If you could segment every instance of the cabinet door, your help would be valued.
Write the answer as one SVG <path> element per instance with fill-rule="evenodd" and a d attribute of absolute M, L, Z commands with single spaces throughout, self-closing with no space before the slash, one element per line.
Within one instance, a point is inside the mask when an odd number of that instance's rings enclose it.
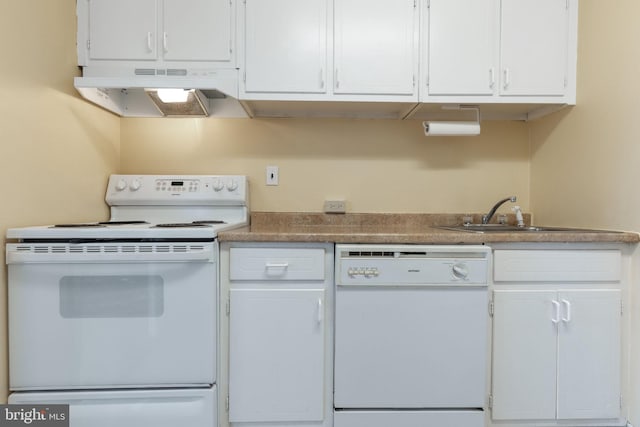
<path fill-rule="evenodd" d="M 200 61 L 230 61 L 231 39 L 231 4 L 229 0 L 164 0 L 164 17 L 162 39 L 162 45 L 165 60 Z"/>
<path fill-rule="evenodd" d="M 230 325 L 229 418 L 231 422 L 260 422 L 323 421 L 324 408 L 324 289 L 289 290 L 285 289 L 232 289 L 230 299 Z"/>
<path fill-rule="evenodd" d="M 156 0 L 89 0 L 89 40 L 90 44 L 89 55 L 90 59 L 107 60 L 155 60 L 157 56 L 157 31 L 158 13 Z"/>
<path fill-rule="evenodd" d="M 245 92 L 316 93 L 326 93 L 325 87 L 327 64 L 327 41 L 326 37 L 327 15 L 327 0 L 245 0 Z"/>
<path fill-rule="evenodd" d="M 617 290 L 578 290 L 559 292 L 559 300 L 562 306 L 561 322 L 559 326 L 558 381 L 558 419 L 583 419 L 592 418 L 597 419 L 616 418 L 620 415 L 621 375 L 620 367 L 621 353 L 621 292 Z"/>
<path fill-rule="evenodd" d="M 411 95 L 415 93 L 414 83 L 417 55 L 417 17 L 414 0 L 335 0 L 334 59 L 334 94 L 368 94 Z"/>
<path fill-rule="evenodd" d="M 492 392 L 493 398 L 492 418 L 496 420 L 533 419 L 556 419 L 556 365 L 557 343 L 557 322 L 560 315 L 556 291 L 524 291 L 496 290 L 494 295 Z"/>
<path fill-rule="evenodd" d="M 428 28 L 428 90 L 430 95 L 492 95 L 496 84 L 498 59 L 497 54 L 498 41 L 497 20 L 498 15 L 496 0 L 430 0 Z"/>
<path fill-rule="evenodd" d="M 501 78 L 500 91 L 502 95 L 524 95 L 559 96 L 564 94 L 567 65 L 568 33 L 568 25 L 569 13 L 566 0 L 501 0 Z"/>

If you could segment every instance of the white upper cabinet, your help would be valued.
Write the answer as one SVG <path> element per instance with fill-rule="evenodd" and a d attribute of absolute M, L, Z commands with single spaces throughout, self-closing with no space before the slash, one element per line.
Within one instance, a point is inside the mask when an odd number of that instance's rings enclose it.
<path fill-rule="evenodd" d="M 559 96 L 564 95 L 567 83 L 567 64 L 569 17 L 569 2 L 565 0 L 501 0 L 501 38 L 500 42 L 501 62 L 501 74 L 500 95 L 524 95 Z"/>
<path fill-rule="evenodd" d="M 121 65 L 125 62 L 134 63 L 148 61 L 228 63 L 232 60 L 233 40 L 233 22 L 232 3 L 228 0 L 78 0 L 78 53 L 80 65 Z"/>
<path fill-rule="evenodd" d="M 420 100 L 424 102 L 485 103 L 513 103 L 530 102 L 575 104 L 575 76 L 577 24 L 577 0 L 425 0 L 423 13 Z"/>
<path fill-rule="evenodd" d="M 398 100 L 417 101 L 418 46 L 419 38 L 417 3 L 412 0 L 247 0 L 244 3 L 244 18 L 241 23 L 244 27 L 244 53 L 240 66 L 243 79 L 241 86 L 241 98 L 248 99 L 294 100 L 340 100 L 363 101 Z"/>
<path fill-rule="evenodd" d="M 87 46 L 90 59 L 103 60 L 155 60 L 157 56 L 158 10 L 157 0 L 139 0 L 135 2 L 130 0 L 89 0 L 88 5 L 89 14 L 88 23 L 89 35 Z"/>
<path fill-rule="evenodd" d="M 335 0 L 334 45 L 334 94 L 345 94 L 414 95 L 417 75 L 417 29 L 418 25 L 415 0 Z"/>
<path fill-rule="evenodd" d="M 428 63 L 425 69 L 428 73 L 426 89 L 429 95 L 492 95 L 495 89 L 498 70 L 497 66 L 498 58 L 497 54 L 499 30 L 497 23 L 497 0 L 430 0 L 428 19 L 426 26 L 427 43 L 423 49 L 427 50 Z"/>
<path fill-rule="evenodd" d="M 327 85 L 326 81 L 327 65 L 327 0 L 245 0 L 245 23 L 244 92 L 307 93 L 325 93 Z"/>
<path fill-rule="evenodd" d="M 227 0 L 164 0 L 164 11 L 162 43 L 165 60 L 190 61 L 229 61 L 231 57 L 232 42 L 231 35 L 231 2 Z"/>

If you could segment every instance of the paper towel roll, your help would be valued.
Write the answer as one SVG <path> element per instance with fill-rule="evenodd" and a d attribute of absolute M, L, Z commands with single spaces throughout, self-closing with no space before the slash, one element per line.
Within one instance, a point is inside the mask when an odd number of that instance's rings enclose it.
<path fill-rule="evenodd" d="M 423 123 L 425 134 L 427 136 L 471 136 L 480 134 L 480 125 L 478 122 L 462 121 L 447 122 L 439 121 L 427 121 Z"/>

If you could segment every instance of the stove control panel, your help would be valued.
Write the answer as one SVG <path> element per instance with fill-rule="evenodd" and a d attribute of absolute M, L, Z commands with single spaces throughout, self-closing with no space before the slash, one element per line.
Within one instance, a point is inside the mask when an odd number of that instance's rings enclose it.
<path fill-rule="evenodd" d="M 183 204 L 188 205 L 241 205 L 246 206 L 248 198 L 248 182 L 246 176 L 228 175 L 112 175 L 109 180 L 106 198 L 107 202 L 110 206 L 131 205 Z"/>

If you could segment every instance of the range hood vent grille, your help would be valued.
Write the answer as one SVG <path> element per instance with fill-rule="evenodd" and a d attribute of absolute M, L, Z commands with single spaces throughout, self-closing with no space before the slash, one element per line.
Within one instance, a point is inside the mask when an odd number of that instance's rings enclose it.
<path fill-rule="evenodd" d="M 169 76 L 186 76 L 187 74 L 187 70 L 185 69 L 167 69 L 166 71 L 166 75 Z"/>
<path fill-rule="evenodd" d="M 136 74 L 134 75 L 148 76 L 152 76 L 156 75 L 156 70 L 154 69 L 146 69 L 136 68 L 134 72 Z"/>

